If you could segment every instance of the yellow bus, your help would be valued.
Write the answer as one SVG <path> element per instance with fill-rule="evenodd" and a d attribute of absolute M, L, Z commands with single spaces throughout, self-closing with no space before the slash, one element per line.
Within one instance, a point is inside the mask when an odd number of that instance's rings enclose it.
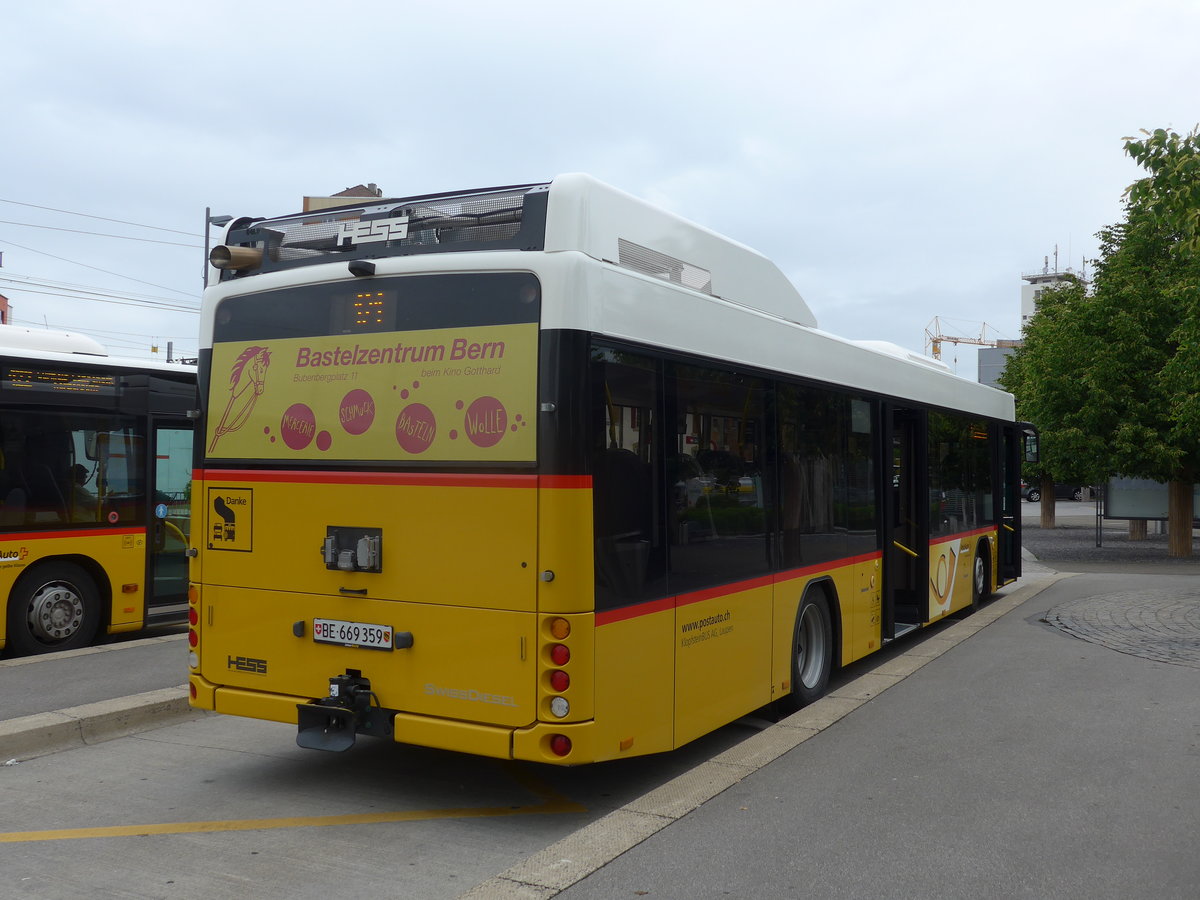
<path fill-rule="evenodd" d="M 384 200 L 287 217 L 233 220 L 215 250 L 202 312 L 200 379 L 205 437 L 198 451 L 193 514 L 203 535 L 191 572 L 190 701 L 198 708 L 294 724 L 303 747 L 342 750 L 362 735 L 483 755 L 570 765 L 669 750 L 767 704 L 798 707 L 822 695 L 832 670 L 980 600 L 1020 575 L 1019 467 L 1024 441 L 1011 396 L 955 376 L 939 363 L 890 345 L 846 341 L 823 332 L 791 283 L 761 254 L 587 177 L 568 174 L 548 183 Z"/>
<path fill-rule="evenodd" d="M 187 610 L 192 422 L 187 413 L 196 407 L 196 368 L 108 356 L 101 345 L 83 335 L 0 326 L 0 597 L 6 606 L 0 618 L 0 647 L 13 656 L 87 647 L 98 635 L 135 631 L 148 625 L 183 620 Z"/>

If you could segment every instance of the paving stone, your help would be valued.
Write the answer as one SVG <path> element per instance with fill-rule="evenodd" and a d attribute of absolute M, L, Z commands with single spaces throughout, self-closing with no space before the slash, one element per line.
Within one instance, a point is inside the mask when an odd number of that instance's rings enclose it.
<path fill-rule="evenodd" d="M 1118 592 L 1083 598 L 1060 605 L 1049 611 L 1044 621 L 1078 638 L 1135 656 L 1178 665 L 1200 668 L 1200 594 L 1188 591 L 1151 590 Z"/>

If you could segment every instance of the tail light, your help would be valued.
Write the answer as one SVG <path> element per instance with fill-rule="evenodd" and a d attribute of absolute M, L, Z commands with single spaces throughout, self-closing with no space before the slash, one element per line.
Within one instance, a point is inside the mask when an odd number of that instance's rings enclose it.
<path fill-rule="evenodd" d="M 191 669 L 199 668 L 199 656 L 198 652 L 200 615 L 200 592 L 198 586 L 194 583 L 189 585 L 188 592 L 188 620 L 189 624 L 188 641 L 189 645 L 188 664 Z"/>
<path fill-rule="evenodd" d="M 567 736 L 560 734 L 556 734 L 551 737 L 549 742 L 551 751 L 557 756 L 564 757 L 570 753 L 573 745 Z"/>
<path fill-rule="evenodd" d="M 571 624 L 569 620 L 559 615 L 545 620 L 543 625 L 546 671 L 543 676 L 545 694 L 550 694 L 547 706 L 551 717 L 555 719 L 565 719 L 570 715 L 571 703 L 568 694 L 571 684 L 570 674 L 567 669 L 572 657 L 569 641 L 571 634 Z M 570 741 L 564 738 L 569 751 Z"/>

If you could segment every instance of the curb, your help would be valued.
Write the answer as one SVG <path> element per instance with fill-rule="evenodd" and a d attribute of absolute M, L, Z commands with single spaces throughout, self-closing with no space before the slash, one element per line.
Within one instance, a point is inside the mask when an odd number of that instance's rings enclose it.
<path fill-rule="evenodd" d="M 68 651 L 58 651 L 51 654 L 33 655 L 0 660 L 0 670 L 8 668 L 55 661 L 98 654 L 122 651 L 139 647 L 185 640 L 187 636 L 186 631 L 177 633 L 96 645 Z"/>
<path fill-rule="evenodd" d="M 461 894 L 457 900 L 548 900 L 815 735 L 1033 597 L 1071 574 L 1048 571 L 1045 576 L 1033 578 L 1009 594 L 1000 594 L 980 610 L 952 624 L 891 659 L 845 683 L 821 699 L 595 821 Z"/>
<path fill-rule="evenodd" d="M 187 685 L 181 685 L 59 710 L 0 721 L 0 763 L 9 764 L 101 742 L 207 715 L 206 711 L 191 708 L 188 703 Z"/>

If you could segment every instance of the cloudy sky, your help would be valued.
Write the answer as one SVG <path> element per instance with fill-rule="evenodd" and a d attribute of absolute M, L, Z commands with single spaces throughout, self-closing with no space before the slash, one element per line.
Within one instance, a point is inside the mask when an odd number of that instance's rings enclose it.
<path fill-rule="evenodd" d="M 303 198 L 374 181 L 390 196 L 545 180 L 561 172 L 583 171 L 760 250 L 775 261 L 803 293 L 823 329 L 852 338 L 886 339 L 922 352 L 926 328 L 936 315 L 948 334 L 1017 337 L 1021 274 L 1042 269 L 1044 259 L 1077 269 L 1096 252 L 1095 231 L 1121 219 L 1121 192 L 1140 172 L 1122 153 L 1122 137 L 1154 126 L 1188 130 L 1200 119 L 1195 61 L 1200 35 L 1199 0 L 1012 0 L 1003 4 L 867 0 L 520 2 L 320 2 L 47 0 L 6 7 L 0 68 L 5 88 L 0 127 L 0 285 L 19 325 L 83 331 L 124 355 L 196 353 L 204 213 L 265 216 L 297 211 Z M 943 359 L 974 378 L 974 347 L 949 345 Z"/>

